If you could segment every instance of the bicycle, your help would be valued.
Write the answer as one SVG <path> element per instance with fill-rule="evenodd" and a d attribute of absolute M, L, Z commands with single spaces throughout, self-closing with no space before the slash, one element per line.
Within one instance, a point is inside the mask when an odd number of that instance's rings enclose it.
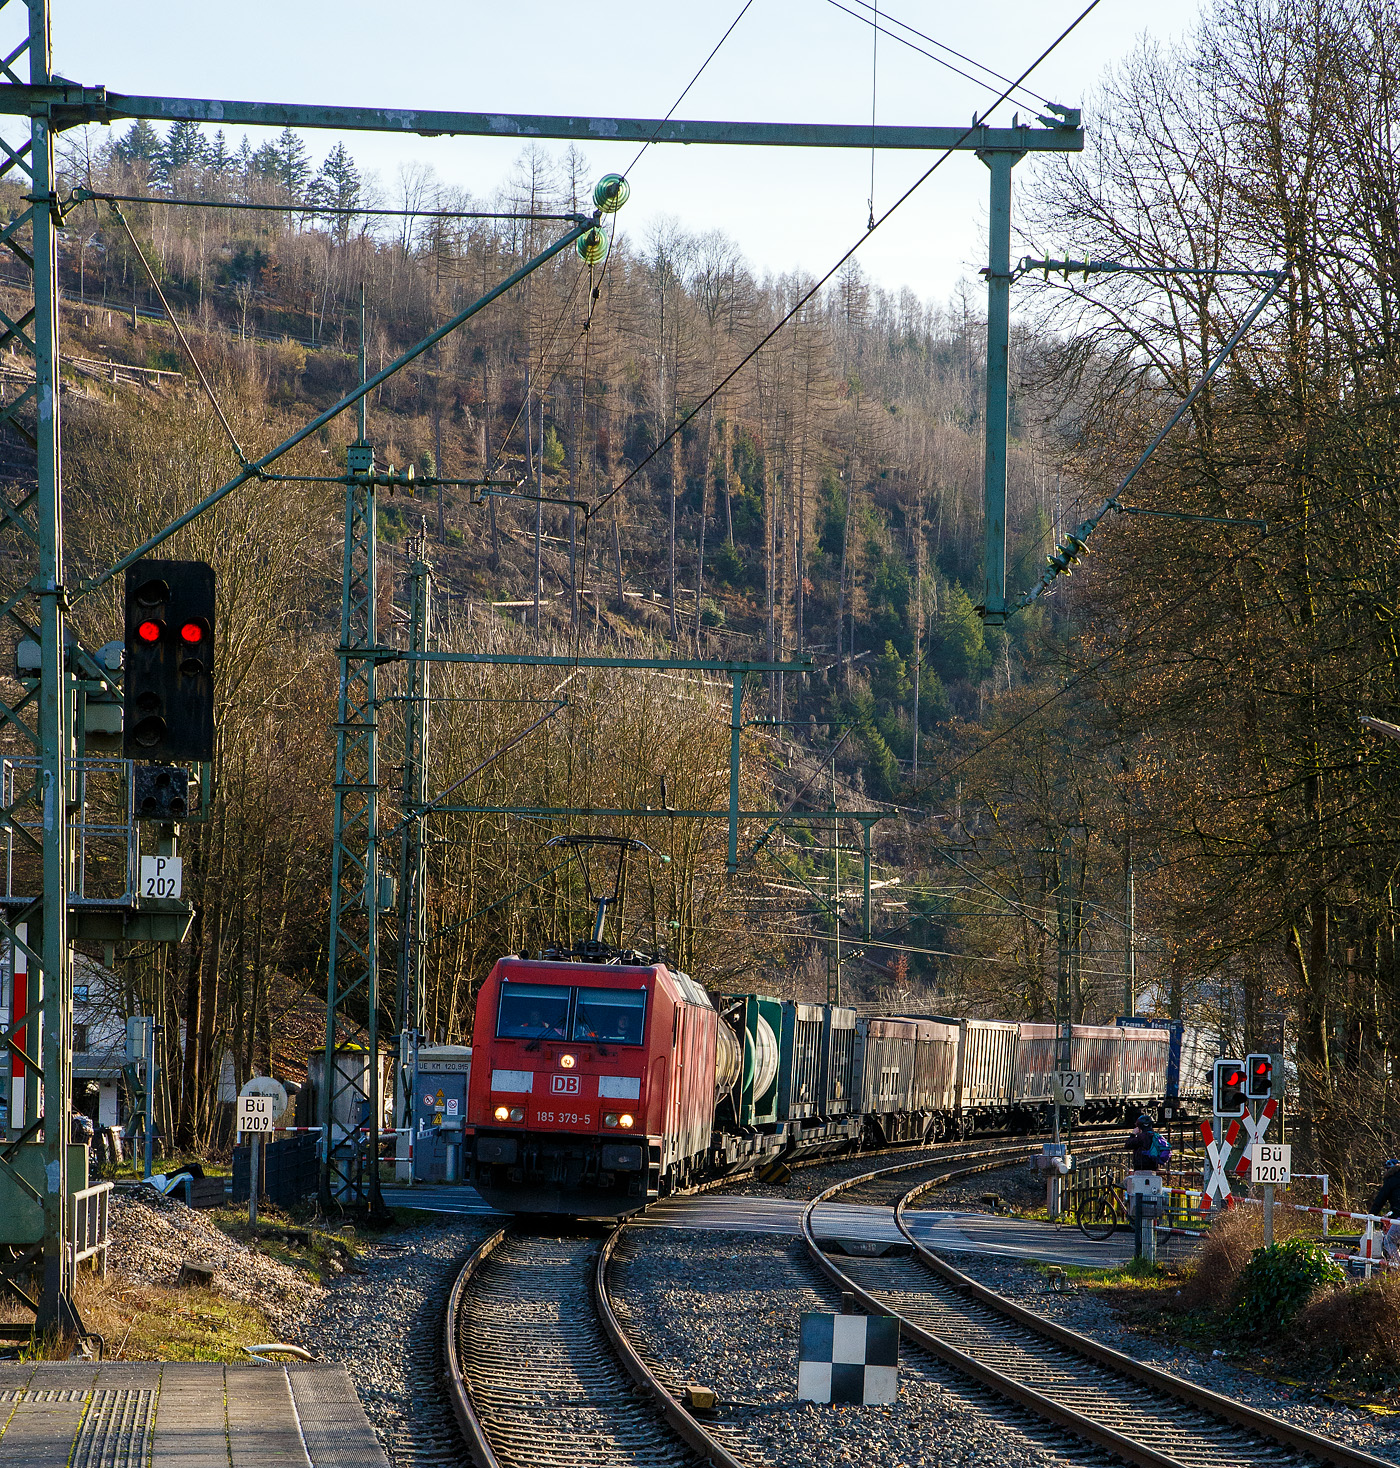
<path fill-rule="evenodd" d="M 1110 1238 L 1117 1228 L 1131 1226 L 1131 1219 L 1127 1206 L 1125 1188 L 1117 1182 L 1095 1189 L 1078 1200 L 1075 1210 L 1075 1222 L 1087 1238 L 1094 1241 L 1104 1241 Z"/>

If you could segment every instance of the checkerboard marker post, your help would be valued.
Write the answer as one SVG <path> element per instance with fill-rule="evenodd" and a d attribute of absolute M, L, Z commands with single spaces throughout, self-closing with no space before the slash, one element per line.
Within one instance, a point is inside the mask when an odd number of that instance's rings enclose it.
<path fill-rule="evenodd" d="M 798 1379 L 798 1400 L 864 1405 L 893 1403 L 898 1397 L 898 1322 L 897 1317 L 815 1312 L 802 1313 Z"/>

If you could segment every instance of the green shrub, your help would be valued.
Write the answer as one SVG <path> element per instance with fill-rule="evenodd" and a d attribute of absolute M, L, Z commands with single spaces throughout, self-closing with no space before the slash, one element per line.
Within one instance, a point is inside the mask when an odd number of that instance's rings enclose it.
<path fill-rule="evenodd" d="M 1345 1283 L 1345 1271 L 1330 1256 L 1324 1247 L 1303 1238 L 1294 1238 L 1255 1250 L 1240 1277 L 1237 1313 L 1240 1323 L 1246 1330 L 1258 1332 L 1277 1329 L 1287 1324 L 1302 1308 L 1319 1284 Z"/>
<path fill-rule="evenodd" d="M 722 626 L 725 621 L 725 611 L 713 599 L 706 597 L 701 599 L 700 619 L 703 626 L 714 627 Z"/>
<path fill-rule="evenodd" d="M 716 551 L 712 563 L 714 573 L 720 581 L 734 587 L 742 587 L 747 579 L 747 570 L 742 559 L 734 545 L 726 539 Z"/>

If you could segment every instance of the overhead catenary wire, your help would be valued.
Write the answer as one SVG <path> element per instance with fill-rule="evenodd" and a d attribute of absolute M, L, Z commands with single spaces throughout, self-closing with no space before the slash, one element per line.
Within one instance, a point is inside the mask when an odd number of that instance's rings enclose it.
<path fill-rule="evenodd" d="M 958 149 L 956 144 L 945 149 L 931 165 L 811 287 L 798 295 L 794 303 L 778 321 L 702 399 L 635 465 L 586 512 L 585 519 L 590 519 L 635 478 L 650 461 L 736 378 L 739 374 L 800 312 L 856 253 L 871 235 L 887 221 L 947 160 Z M 997 99 L 959 136 L 958 145 L 983 124 L 991 114 L 1100 4 L 1101 0 L 1092 0 Z"/>
<path fill-rule="evenodd" d="M 406 218 L 511 221 L 530 219 L 551 222 L 578 222 L 588 216 L 574 213 L 537 213 L 529 211 L 498 212 L 467 210 L 439 210 L 358 206 L 335 206 L 311 202 L 307 200 L 278 203 L 189 198 L 154 195 L 129 195 L 83 188 L 74 191 L 70 198 L 73 203 L 96 201 L 163 205 L 174 207 L 203 208 L 349 218 L 364 216 Z"/>
<path fill-rule="evenodd" d="M 627 178 L 645 153 L 656 141 L 665 125 L 733 32 L 751 7 L 753 0 L 746 0 L 738 13 L 660 121 L 652 136 L 644 143 L 623 173 L 623 178 Z"/>
<path fill-rule="evenodd" d="M 1113 647 L 1100 658 L 1073 676 L 1039 703 L 942 771 L 944 778 L 982 754 L 1054 703 L 1109 662 L 1131 648 L 1142 633 L 1134 633 Z M 1144 632 L 1156 626 L 1198 594 L 1198 589 L 1193 587 L 1167 605 Z M 1260 536 L 1261 541 L 1281 533 L 1290 526 L 1276 520 Z M 1241 550 L 1226 558 L 1227 567 L 1255 552 Z"/>
<path fill-rule="evenodd" d="M 222 409 L 203 369 L 164 294 L 157 277 L 151 268 L 124 215 L 116 202 L 110 202 L 109 207 L 122 226 L 130 244 L 146 273 L 166 315 L 178 337 L 196 373 L 202 387 L 232 446 L 239 465 L 245 469 L 249 467 L 249 462 L 233 429 Z"/>
<path fill-rule="evenodd" d="M 831 4 L 865 24 L 874 25 L 886 36 L 903 44 L 979 86 L 991 91 L 997 90 L 995 83 L 1010 83 L 1011 79 L 893 16 L 887 9 L 882 13 L 878 5 L 869 0 L 852 0 L 853 3 L 874 12 L 874 19 L 851 10 L 839 0 L 827 0 Z M 952 56 L 985 73 L 994 80 L 987 81 L 966 72 L 879 24 L 882 15 L 884 20 L 905 30 Z M 1015 84 L 1017 90 L 1042 105 L 1052 108 L 1055 104 L 1025 85 Z"/>

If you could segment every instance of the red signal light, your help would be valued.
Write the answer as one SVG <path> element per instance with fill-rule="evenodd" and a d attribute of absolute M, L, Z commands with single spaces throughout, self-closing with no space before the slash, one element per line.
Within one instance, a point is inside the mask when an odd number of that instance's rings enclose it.
<path fill-rule="evenodd" d="M 192 622 L 183 624 L 180 629 L 181 639 L 187 644 L 193 645 L 201 642 L 204 636 L 202 626 Z"/>
<path fill-rule="evenodd" d="M 140 622 L 137 628 L 137 635 L 142 641 L 150 643 L 159 640 L 161 633 L 161 627 L 159 623 L 149 620 Z"/>

